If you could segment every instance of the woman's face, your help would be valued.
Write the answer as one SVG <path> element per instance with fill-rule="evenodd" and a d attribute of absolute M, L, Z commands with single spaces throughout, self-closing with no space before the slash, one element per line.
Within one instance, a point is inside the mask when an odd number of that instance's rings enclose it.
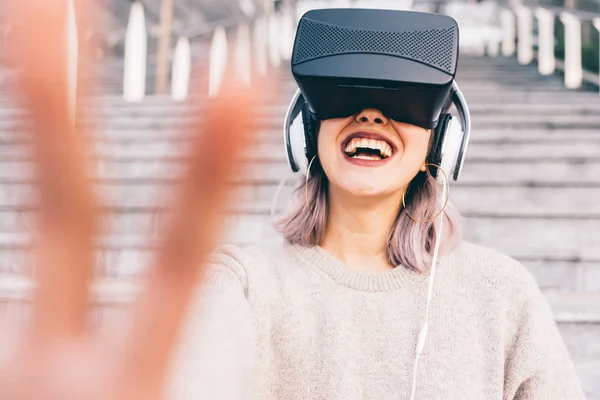
<path fill-rule="evenodd" d="M 352 117 L 322 120 L 318 137 L 318 153 L 321 164 L 332 186 L 357 196 L 376 196 L 403 192 L 419 170 L 425 171 L 425 162 L 428 150 L 431 131 L 417 126 L 391 120 L 375 109 L 366 109 Z"/>

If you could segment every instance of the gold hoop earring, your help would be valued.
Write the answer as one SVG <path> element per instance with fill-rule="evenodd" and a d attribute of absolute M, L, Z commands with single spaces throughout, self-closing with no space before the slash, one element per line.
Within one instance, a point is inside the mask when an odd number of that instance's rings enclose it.
<path fill-rule="evenodd" d="M 402 198 L 402 202 L 404 210 L 409 217 L 415 222 L 424 223 L 432 221 L 438 217 L 439 215 L 443 213 L 449 201 L 449 184 L 448 177 L 445 171 L 441 167 L 440 165 L 428 163 L 424 166 L 434 166 L 438 168 L 438 170 L 442 172 L 445 178 L 445 184 L 446 198 L 443 206 L 441 210 L 431 218 L 424 220 L 418 220 L 413 217 L 408 211 L 405 201 L 405 192 L 403 193 Z"/>
<path fill-rule="evenodd" d="M 308 180 L 310 176 L 310 172 L 313 162 L 317 156 L 316 153 L 312 158 L 308 165 L 306 173 L 305 190 L 306 204 L 307 208 L 310 208 L 308 200 Z"/>

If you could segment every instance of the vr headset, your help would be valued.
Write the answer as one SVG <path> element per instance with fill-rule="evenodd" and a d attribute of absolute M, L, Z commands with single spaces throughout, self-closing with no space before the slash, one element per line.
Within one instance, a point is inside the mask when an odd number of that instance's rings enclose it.
<path fill-rule="evenodd" d="M 427 161 L 439 165 L 457 181 L 464 158 L 470 133 L 470 117 L 466 102 L 454 80 L 458 58 L 458 26 L 453 18 L 442 15 L 410 11 L 361 9 L 320 9 L 310 11 L 303 15 L 297 28 L 291 62 L 292 74 L 299 87 L 289 106 L 284 127 L 284 138 L 289 166 L 295 172 L 306 172 L 306 166 L 317 152 L 316 141 L 320 120 L 347 117 L 358 113 L 366 108 L 375 108 L 391 119 L 434 130 L 434 146 Z M 458 112 L 459 122 L 447 113 L 453 103 Z M 431 173 L 436 176 L 438 168 L 432 168 Z"/>

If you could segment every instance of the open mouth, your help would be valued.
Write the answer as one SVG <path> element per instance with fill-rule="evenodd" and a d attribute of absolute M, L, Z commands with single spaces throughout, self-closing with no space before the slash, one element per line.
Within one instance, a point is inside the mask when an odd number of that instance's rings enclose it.
<path fill-rule="evenodd" d="M 379 161 L 389 159 L 395 152 L 394 145 L 388 141 L 381 135 L 373 133 L 361 132 L 356 132 L 347 138 L 342 145 L 342 150 L 350 159 L 355 160 Z"/>
<path fill-rule="evenodd" d="M 370 160 L 379 160 L 387 158 L 392 155 L 392 149 L 390 145 L 385 142 L 379 140 L 359 138 L 354 138 L 346 145 L 345 152 L 349 157 L 354 158 Z"/>

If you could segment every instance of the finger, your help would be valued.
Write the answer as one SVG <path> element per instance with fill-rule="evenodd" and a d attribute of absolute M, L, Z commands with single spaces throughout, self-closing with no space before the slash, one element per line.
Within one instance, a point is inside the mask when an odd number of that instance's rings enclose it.
<path fill-rule="evenodd" d="M 160 386 L 192 293 L 198 282 L 207 255 L 217 243 L 222 226 L 229 193 L 231 189 L 230 179 L 240 168 L 240 153 L 257 130 L 255 109 L 260 93 L 256 88 L 247 88 L 236 84 L 229 73 L 218 97 L 210 100 L 203 114 L 204 122 L 195 126 L 191 160 L 185 176 L 173 211 L 172 224 L 157 255 L 156 260 L 140 299 L 134 321 L 131 339 L 128 343 L 128 359 L 147 384 L 155 383 Z"/>
<path fill-rule="evenodd" d="M 34 250 L 38 267 L 37 275 L 39 287 L 34 299 L 32 337 L 36 345 L 44 345 L 50 341 L 81 334 L 84 328 L 86 295 L 92 266 L 92 242 L 96 224 L 94 200 L 90 183 L 88 166 L 84 162 L 87 156 L 84 146 L 84 133 L 75 129 L 71 114 L 67 69 L 67 42 L 65 36 L 67 0 L 39 0 L 35 1 L 9 0 L 7 4 L 10 18 L 22 27 L 24 34 L 15 36 L 11 44 L 19 73 L 18 90 L 31 122 L 33 151 L 36 175 L 39 185 L 37 189 L 39 210 L 38 221 L 39 236 Z"/>

